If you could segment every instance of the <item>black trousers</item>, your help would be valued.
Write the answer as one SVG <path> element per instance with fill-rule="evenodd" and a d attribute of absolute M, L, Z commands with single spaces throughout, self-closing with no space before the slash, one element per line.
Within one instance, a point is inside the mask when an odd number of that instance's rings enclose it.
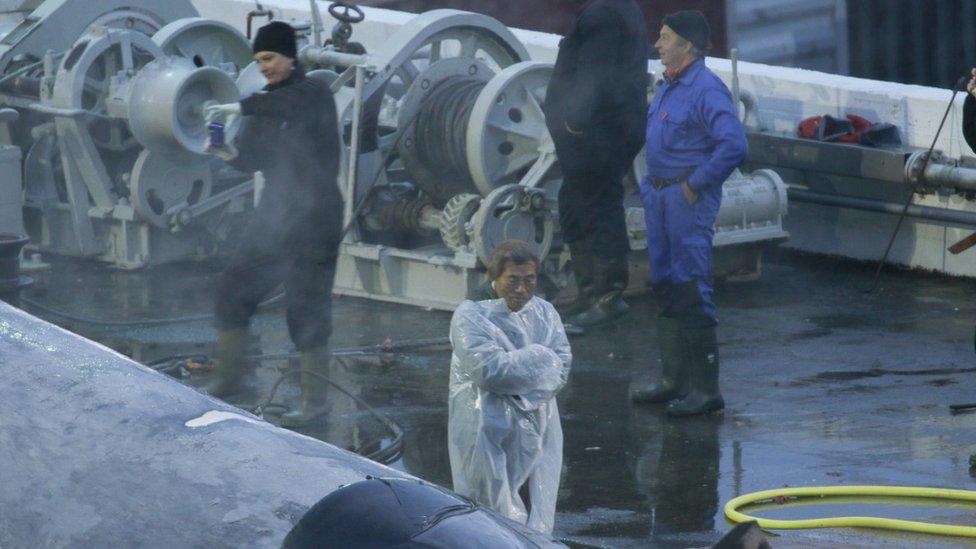
<path fill-rule="evenodd" d="M 563 175 L 563 182 L 558 195 L 559 218 L 563 241 L 568 244 L 588 241 L 591 253 L 598 257 L 613 262 L 625 263 L 629 250 L 629 242 L 627 234 L 623 201 L 624 194 L 623 179 L 630 167 L 634 157 L 606 150 L 602 151 L 588 150 L 580 143 L 559 139 L 556 143 Z"/>
<path fill-rule="evenodd" d="M 260 302 L 264 299 L 280 284 L 284 283 L 287 325 L 290 337 L 299 352 L 326 345 L 332 331 L 332 291 L 336 269 L 339 226 L 319 227 L 307 226 L 299 245 L 295 245 L 295 238 L 285 236 L 295 232 L 290 230 L 274 231 L 275 221 L 258 214 L 248 223 L 239 245 L 218 280 L 216 294 L 215 315 L 217 329 L 224 330 L 247 327 Z"/>

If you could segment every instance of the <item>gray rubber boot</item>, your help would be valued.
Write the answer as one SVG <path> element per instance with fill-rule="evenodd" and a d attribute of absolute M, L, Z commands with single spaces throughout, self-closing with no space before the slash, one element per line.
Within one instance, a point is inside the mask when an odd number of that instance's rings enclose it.
<path fill-rule="evenodd" d="M 225 398 L 240 393 L 243 388 L 244 366 L 244 359 L 245 351 L 248 340 L 248 328 L 243 328 L 224 330 L 219 332 L 215 350 L 216 368 L 212 379 L 204 389 L 207 393 L 218 398 Z"/>
<path fill-rule="evenodd" d="M 719 391 L 719 361 L 715 326 L 694 328 L 681 328 L 686 351 L 689 357 L 690 373 L 689 381 L 690 385 L 688 394 L 684 398 L 671 402 L 666 410 L 670 416 L 689 416 L 709 413 L 724 409 L 724 400 Z"/>
<path fill-rule="evenodd" d="M 660 316 L 657 320 L 658 339 L 662 366 L 662 373 L 660 382 L 637 388 L 630 394 L 633 402 L 643 404 L 660 403 L 682 398 L 688 393 L 688 360 L 681 332 L 680 321 L 675 318 Z"/>
<path fill-rule="evenodd" d="M 301 397 L 298 408 L 285 413 L 280 418 L 280 426 L 290 428 L 304 426 L 325 412 L 327 380 L 304 372 L 313 372 L 326 375 L 328 371 L 329 357 L 328 347 L 323 346 L 300 353 L 299 364 L 303 372 L 300 376 Z"/>

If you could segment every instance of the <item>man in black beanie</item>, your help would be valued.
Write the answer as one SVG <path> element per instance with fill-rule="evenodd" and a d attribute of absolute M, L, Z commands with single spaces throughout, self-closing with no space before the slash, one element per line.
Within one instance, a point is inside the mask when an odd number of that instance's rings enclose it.
<path fill-rule="evenodd" d="M 607 323 L 627 312 L 628 308 L 621 295 L 628 285 L 628 259 L 629 247 L 623 204 L 623 178 L 643 144 L 643 123 L 647 105 L 649 41 L 643 14 L 634 0 L 592 0 L 581 7 L 573 28 L 560 43 L 558 55 L 548 88 L 545 107 L 547 125 L 553 139 L 563 176 L 558 202 L 562 239 L 570 249 L 572 269 L 578 290 L 577 300 L 563 314 L 567 324 L 586 327 Z"/>
<path fill-rule="evenodd" d="M 299 352 L 303 371 L 320 371 L 327 366 L 327 346 L 331 331 L 331 294 L 342 227 L 343 203 L 337 184 L 339 160 L 338 122 L 333 94 L 325 83 L 307 78 L 296 60 L 295 30 L 286 23 L 273 22 L 259 29 L 253 44 L 254 57 L 268 83 L 262 91 L 235 103 L 206 107 L 207 120 L 223 117 L 228 123 L 239 114 L 245 118 L 234 143 L 219 147 L 208 145 L 208 152 L 220 157 L 242 172 L 263 172 L 267 183 L 261 198 L 217 284 L 216 323 L 219 333 L 217 348 L 218 370 L 208 392 L 224 398 L 240 391 L 249 320 L 259 303 L 280 284 L 284 282 L 287 324 L 292 341 Z M 323 402 L 324 392 L 321 381 L 310 375 L 301 375 L 302 407 L 282 416 L 282 425 L 294 427 L 310 420 Z"/>
<path fill-rule="evenodd" d="M 722 201 L 722 185 L 734 169 L 745 159 L 747 148 L 745 133 L 728 89 L 722 81 L 705 66 L 703 57 L 708 48 L 709 30 L 704 16 L 698 11 L 681 11 L 666 16 L 656 46 L 665 67 L 665 80 L 648 109 L 646 137 L 647 176 L 641 183 L 641 197 L 644 207 L 651 278 L 659 305 L 657 327 L 663 372 L 660 383 L 634 390 L 632 400 L 643 403 L 669 402 L 668 413 L 677 416 L 703 414 L 725 408 L 718 386 L 719 365 L 716 333 L 717 317 L 712 297 L 711 270 L 714 223 Z"/>

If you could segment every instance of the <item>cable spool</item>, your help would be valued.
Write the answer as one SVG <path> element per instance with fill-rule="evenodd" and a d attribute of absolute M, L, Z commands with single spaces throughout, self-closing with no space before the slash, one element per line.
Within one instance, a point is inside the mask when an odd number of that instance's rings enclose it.
<path fill-rule="evenodd" d="M 483 80 L 465 76 L 455 76 L 438 83 L 431 91 L 426 102 L 422 107 L 413 131 L 417 155 L 438 181 L 459 183 L 465 187 L 474 190 L 474 182 L 471 177 L 466 155 L 466 139 L 467 127 L 473 107 L 479 94 L 486 84 Z"/>
<path fill-rule="evenodd" d="M 472 178 L 466 157 L 467 127 L 477 100 L 481 92 L 494 75 L 494 71 L 479 60 L 462 58 L 449 58 L 435 62 L 418 76 L 403 98 L 397 121 L 403 132 L 396 145 L 398 154 L 413 184 L 435 203 L 437 207 L 442 207 L 453 197 L 459 194 L 480 194 Z"/>
<path fill-rule="evenodd" d="M 207 130 L 202 107 L 210 103 L 228 103 L 238 100 L 239 93 L 234 81 L 227 73 L 212 67 L 198 67 L 189 59 L 174 57 L 162 57 L 148 64 L 133 78 L 128 97 L 128 119 L 131 132 L 144 147 L 167 158 L 177 164 L 198 163 L 203 161 L 204 147 L 207 137 Z M 225 138 L 231 142 L 237 130 L 237 123 L 225 129 Z"/>

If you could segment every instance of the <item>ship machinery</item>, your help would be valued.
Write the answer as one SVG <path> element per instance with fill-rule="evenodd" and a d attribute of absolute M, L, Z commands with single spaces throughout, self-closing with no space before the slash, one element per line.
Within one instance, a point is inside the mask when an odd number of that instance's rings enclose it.
<path fill-rule="evenodd" d="M 209 104 L 231 102 L 260 90 L 266 83 L 252 59 L 248 38 L 230 24 L 201 18 L 189 0 L 19 0 L 0 4 L 0 150 L 0 232 L 27 231 L 32 251 L 99 260 L 126 270 L 211 256 L 230 244 L 261 193 L 262 175 L 242 174 L 203 151 L 208 129 L 202 110 Z M 531 60 L 525 46 L 499 21 L 478 13 L 436 9 L 416 16 L 381 43 L 365 45 L 354 40 L 354 26 L 364 19 L 364 10 L 347 2 L 334 2 L 327 8 L 335 27 L 327 34 L 315 0 L 310 1 L 311 22 L 295 24 L 300 36 L 299 59 L 310 75 L 331 86 L 340 116 L 341 168 L 338 183 L 345 199 L 345 234 L 337 271 L 336 292 L 448 310 L 475 292 L 485 279 L 484 266 L 497 243 L 512 238 L 528 241 L 557 285 L 569 283 L 556 213 L 561 174 L 543 112 L 552 65 Z M 757 169 L 748 175 L 736 171 L 724 185 L 722 206 L 716 222 L 715 248 L 719 275 L 758 277 L 762 247 L 788 237 L 781 224 L 787 208 L 787 187 L 773 170 Z M 643 157 L 639 155 L 628 178 L 627 221 L 634 257 L 635 289 L 646 281 L 644 222 L 636 187 L 643 171 Z M 233 124 L 225 130 L 230 141 L 238 129 Z"/>

